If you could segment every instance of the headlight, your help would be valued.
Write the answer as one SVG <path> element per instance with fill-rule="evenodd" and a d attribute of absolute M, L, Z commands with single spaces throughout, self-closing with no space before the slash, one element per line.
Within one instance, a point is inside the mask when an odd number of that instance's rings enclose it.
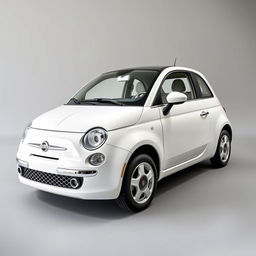
<path fill-rule="evenodd" d="M 23 142 L 26 137 L 28 131 L 32 123 L 30 123 L 30 124 L 26 126 L 23 132 L 21 140 Z"/>
<path fill-rule="evenodd" d="M 82 140 L 83 144 L 83 145 L 86 149 L 90 150 L 94 150 L 100 147 L 104 144 L 107 139 L 107 132 L 102 128 L 95 128 L 90 130 L 83 136 Z"/>

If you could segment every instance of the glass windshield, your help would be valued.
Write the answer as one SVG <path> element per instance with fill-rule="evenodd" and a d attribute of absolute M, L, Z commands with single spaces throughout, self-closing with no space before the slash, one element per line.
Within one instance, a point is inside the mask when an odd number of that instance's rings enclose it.
<path fill-rule="evenodd" d="M 119 71 L 111 72 L 103 74 L 82 88 L 67 104 L 93 105 L 128 105 L 143 106 L 152 87 L 159 73 L 158 71 L 152 70 L 128 70 L 124 71 Z"/>

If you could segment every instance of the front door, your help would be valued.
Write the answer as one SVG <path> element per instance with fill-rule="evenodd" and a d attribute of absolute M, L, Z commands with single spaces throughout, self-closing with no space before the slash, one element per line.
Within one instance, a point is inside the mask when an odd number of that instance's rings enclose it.
<path fill-rule="evenodd" d="M 209 123 L 206 115 L 201 115 L 204 110 L 204 105 L 203 101 L 198 99 L 191 81 L 189 74 L 185 72 L 171 72 L 165 79 L 161 86 L 160 91 L 162 103 L 166 103 L 166 97 L 170 92 L 175 91 L 181 92 L 187 95 L 187 100 L 185 103 L 173 106 L 169 113 L 165 116 L 163 113 L 162 108 L 159 108 L 160 112 L 161 120 L 163 131 L 164 153 L 164 164 L 163 169 L 167 169 L 178 165 L 197 157 L 204 152 L 209 140 Z"/>

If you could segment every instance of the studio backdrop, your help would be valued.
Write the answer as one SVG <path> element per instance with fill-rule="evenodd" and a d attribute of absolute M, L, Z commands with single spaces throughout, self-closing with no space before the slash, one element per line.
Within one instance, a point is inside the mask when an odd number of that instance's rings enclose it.
<path fill-rule="evenodd" d="M 242 1 L 207 1 L 203 0 L 189 1 L 173 1 L 163 0 L 159 1 L 139 0 L 121 1 L 115 0 L 103 1 L 65 0 L 61 1 L 53 0 L 36 1 L 32 0 L 16 1 L 12 0 L 6 1 L 0 0 L 0 114 L 1 120 L 0 135 L 7 136 L 20 136 L 24 127 L 34 118 L 40 114 L 54 107 L 64 103 L 82 86 L 89 80 L 103 72 L 115 69 L 136 66 L 159 65 L 172 65 L 175 57 L 177 57 L 177 65 L 191 67 L 197 69 L 206 75 L 226 109 L 234 127 L 234 133 L 253 133 L 256 124 L 255 111 L 256 36 L 255 1 L 246 0 Z"/>

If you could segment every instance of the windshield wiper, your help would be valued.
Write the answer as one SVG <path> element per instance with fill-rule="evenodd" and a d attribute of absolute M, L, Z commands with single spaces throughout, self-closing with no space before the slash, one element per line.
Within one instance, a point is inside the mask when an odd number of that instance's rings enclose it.
<path fill-rule="evenodd" d="M 71 100 L 73 102 L 76 104 L 80 104 L 80 101 L 75 98 L 71 98 L 69 101 L 70 104 Z"/>
<path fill-rule="evenodd" d="M 124 104 L 115 100 L 110 99 L 106 98 L 93 98 L 95 99 L 90 99 L 82 101 L 79 102 L 82 103 L 82 104 L 88 102 L 88 103 L 93 102 L 105 103 L 109 103 L 115 105 L 123 106 Z"/>
<path fill-rule="evenodd" d="M 68 103 L 69 105 L 70 102 L 74 102 L 76 104 L 81 105 L 82 103 L 82 105 L 86 104 L 90 105 L 94 105 L 98 104 L 93 101 L 85 101 L 87 100 L 83 101 L 79 101 L 79 100 L 75 98 L 71 98 Z"/>

